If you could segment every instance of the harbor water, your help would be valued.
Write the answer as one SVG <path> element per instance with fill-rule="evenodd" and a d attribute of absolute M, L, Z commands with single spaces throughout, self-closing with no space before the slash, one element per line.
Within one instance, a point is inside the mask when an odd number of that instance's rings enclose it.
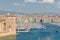
<path fill-rule="evenodd" d="M 16 40 L 60 40 L 60 26 L 54 25 L 55 24 L 45 23 L 40 24 L 45 26 L 45 30 L 44 28 L 39 29 L 35 28 L 31 28 L 29 32 L 21 32 L 16 35 Z"/>

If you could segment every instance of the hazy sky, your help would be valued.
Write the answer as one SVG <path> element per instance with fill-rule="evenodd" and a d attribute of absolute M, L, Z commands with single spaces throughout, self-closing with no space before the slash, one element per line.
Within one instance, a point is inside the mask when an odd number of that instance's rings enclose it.
<path fill-rule="evenodd" d="M 0 12 L 1 10 L 4 11 L 11 11 L 24 13 L 45 13 L 43 12 L 50 13 L 48 12 L 56 13 L 60 13 L 60 0 L 0 0 Z"/>

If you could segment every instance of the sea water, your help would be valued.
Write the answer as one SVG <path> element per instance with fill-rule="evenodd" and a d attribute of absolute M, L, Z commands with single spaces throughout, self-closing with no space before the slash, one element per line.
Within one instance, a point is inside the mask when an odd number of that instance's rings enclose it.
<path fill-rule="evenodd" d="M 16 35 L 16 40 L 60 40 L 60 26 L 55 25 L 48 23 L 43 23 L 43 25 L 47 28 L 45 29 L 43 28 L 39 29 L 35 28 L 31 28 L 29 32 L 21 32 Z"/>

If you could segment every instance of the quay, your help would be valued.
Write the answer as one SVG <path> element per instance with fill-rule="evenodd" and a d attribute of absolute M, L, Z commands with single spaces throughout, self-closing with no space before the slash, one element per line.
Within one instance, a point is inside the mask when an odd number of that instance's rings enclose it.
<path fill-rule="evenodd" d="M 0 33 L 0 37 L 3 37 L 15 35 L 17 34 L 12 32 L 9 32 L 5 33 Z"/>

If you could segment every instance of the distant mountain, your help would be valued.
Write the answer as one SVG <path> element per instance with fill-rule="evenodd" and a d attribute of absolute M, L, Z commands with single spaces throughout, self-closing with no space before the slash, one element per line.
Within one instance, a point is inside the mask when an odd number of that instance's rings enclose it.
<path fill-rule="evenodd" d="M 28 13 L 24 13 L 16 12 L 4 11 L 0 11 L 0 15 L 3 15 L 8 13 L 13 14 L 17 14 L 28 15 L 44 15 L 46 14 L 49 15 L 51 14 L 54 15 L 59 13 L 51 13 L 53 12 L 45 13 L 31 13 L 33 14 Z"/>
<path fill-rule="evenodd" d="M 13 14 L 18 12 L 14 12 L 4 11 L 0 11 L 0 16 L 2 14 L 3 15 L 8 13 Z"/>
<path fill-rule="evenodd" d="M 13 14 L 19 14 L 26 15 L 24 14 L 29 15 L 25 13 L 16 12 L 4 11 L 0 11 L 0 15 L 4 15 L 8 13 Z"/>

